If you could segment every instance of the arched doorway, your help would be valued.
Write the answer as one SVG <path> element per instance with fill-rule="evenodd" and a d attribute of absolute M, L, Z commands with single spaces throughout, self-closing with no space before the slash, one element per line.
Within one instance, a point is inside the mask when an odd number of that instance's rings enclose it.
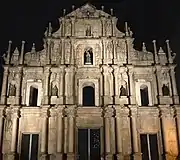
<path fill-rule="evenodd" d="M 148 106 L 149 105 L 149 101 L 148 88 L 146 85 L 142 85 L 140 88 L 141 100 L 141 105 L 144 106 Z"/>
<path fill-rule="evenodd" d="M 83 88 L 83 106 L 95 106 L 95 92 L 93 87 L 91 86 L 87 86 Z"/>
<path fill-rule="evenodd" d="M 38 89 L 35 87 L 31 86 L 30 88 L 30 92 L 29 103 L 30 106 L 37 106 L 38 94 Z"/>

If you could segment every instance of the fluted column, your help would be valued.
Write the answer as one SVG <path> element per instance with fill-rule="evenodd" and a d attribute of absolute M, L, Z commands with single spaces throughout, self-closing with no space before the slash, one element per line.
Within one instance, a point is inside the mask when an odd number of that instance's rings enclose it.
<path fill-rule="evenodd" d="M 11 153 L 10 153 L 11 155 L 10 156 L 14 158 L 11 158 L 15 160 L 15 159 L 17 152 L 17 143 L 18 129 L 19 114 L 19 108 L 12 108 L 12 130 L 11 145 Z M 12 107 L 14 107 L 13 105 Z"/>
<path fill-rule="evenodd" d="M 6 104 L 7 92 L 7 87 L 8 89 L 7 85 L 8 73 L 8 66 L 5 66 L 4 68 L 3 77 L 2 86 L 1 99 L 1 104 Z"/>
<path fill-rule="evenodd" d="M 44 70 L 44 100 L 43 104 L 49 104 L 49 81 L 50 71 L 50 67 L 45 67 Z"/>
<path fill-rule="evenodd" d="M 121 128 L 122 124 L 122 120 L 121 115 L 122 117 L 121 110 L 124 108 L 120 109 L 122 108 L 120 106 L 116 106 L 116 137 L 117 151 L 117 159 L 119 160 L 123 159 L 122 150 L 122 133 Z"/>
<path fill-rule="evenodd" d="M 135 87 L 134 80 L 133 76 L 134 76 L 133 68 L 129 67 L 128 70 L 129 68 L 129 73 L 128 71 L 129 77 L 129 84 L 130 82 L 129 86 L 131 87 L 129 87 L 130 99 L 130 104 L 136 104 L 135 95 Z"/>
<path fill-rule="evenodd" d="M 42 160 L 46 160 L 47 158 L 47 141 L 48 137 L 47 139 L 48 135 L 48 110 L 49 106 L 43 106 L 42 110 L 41 111 L 41 119 L 42 123 L 40 124 L 42 124 L 41 129 L 41 146 L 40 150 L 41 154 L 41 158 Z"/>
<path fill-rule="evenodd" d="M 175 122 L 174 115 L 174 108 L 165 106 L 158 109 L 160 109 L 161 116 L 160 114 L 161 122 L 161 130 L 163 139 L 162 139 L 164 147 L 164 151 L 163 156 L 164 154 L 164 159 L 168 160 L 175 159 L 177 158 L 178 154 L 177 138 L 177 134 Z"/>
<path fill-rule="evenodd" d="M 105 127 L 104 125 L 105 129 L 105 147 L 106 155 L 105 159 L 108 160 L 112 160 L 113 157 L 112 156 L 111 141 L 111 119 L 114 113 L 113 114 L 114 110 L 111 106 L 107 106 L 104 111 L 104 119 Z"/>
<path fill-rule="evenodd" d="M 64 106 L 60 105 L 58 105 L 57 108 L 57 117 L 58 115 L 57 120 L 57 150 L 58 160 L 62 160 L 63 156 L 62 158 L 63 154 L 63 110 Z"/>
<path fill-rule="evenodd" d="M 68 149 L 67 160 L 73 160 L 76 158 L 74 157 L 75 155 L 74 151 L 75 152 L 74 148 L 75 144 L 74 142 L 75 138 L 74 140 L 75 126 L 75 110 L 76 112 L 75 106 L 71 105 L 69 106 L 68 107 L 67 105 L 66 112 L 68 119 Z"/>
<path fill-rule="evenodd" d="M 137 107 L 135 106 L 131 106 L 130 111 L 131 109 L 131 122 L 132 134 L 131 132 L 132 136 L 132 140 L 133 154 L 134 160 L 141 160 L 141 154 L 139 153 L 138 140 L 137 125 L 136 121 L 137 119 Z"/>
<path fill-rule="evenodd" d="M 174 104 L 179 104 L 179 98 L 177 90 L 177 86 L 176 82 L 175 73 L 174 68 L 175 70 L 175 66 L 171 66 L 170 69 L 171 67 L 170 72 L 171 80 L 172 84 L 173 96 Z"/>

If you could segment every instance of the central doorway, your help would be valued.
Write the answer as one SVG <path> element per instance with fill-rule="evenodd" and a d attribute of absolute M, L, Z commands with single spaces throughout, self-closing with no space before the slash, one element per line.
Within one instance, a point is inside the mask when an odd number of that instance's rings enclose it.
<path fill-rule="evenodd" d="M 78 153 L 77 160 L 100 160 L 101 156 L 100 153 L 101 149 L 100 142 L 100 129 L 78 129 Z"/>

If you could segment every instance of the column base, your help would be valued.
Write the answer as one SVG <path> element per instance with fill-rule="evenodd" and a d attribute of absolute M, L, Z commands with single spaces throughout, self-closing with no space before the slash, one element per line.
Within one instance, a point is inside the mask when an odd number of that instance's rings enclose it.
<path fill-rule="evenodd" d="M 4 154 L 3 157 L 4 160 L 16 160 L 18 155 L 16 154 L 18 153 L 6 153 L 8 154 Z"/>
<path fill-rule="evenodd" d="M 105 105 L 112 104 L 113 104 L 113 97 L 111 96 L 104 96 L 104 103 Z"/>
<path fill-rule="evenodd" d="M 63 154 L 61 153 L 57 153 L 56 156 L 56 160 L 63 160 Z M 52 160 L 54 160 L 53 158 Z"/>
<path fill-rule="evenodd" d="M 108 154 L 105 156 L 105 160 L 113 160 L 113 155 L 112 154 Z"/>
<path fill-rule="evenodd" d="M 133 156 L 133 160 L 141 160 L 142 158 L 141 153 L 134 153 Z"/>
<path fill-rule="evenodd" d="M 123 160 L 124 158 L 123 154 L 122 153 L 118 153 L 117 155 L 116 153 L 117 160 Z"/>
<path fill-rule="evenodd" d="M 48 154 L 42 154 L 41 153 L 40 160 L 47 160 L 48 158 Z"/>
<path fill-rule="evenodd" d="M 168 160 L 177 160 L 177 157 L 169 154 L 167 154 L 169 153 L 165 154 L 165 159 Z"/>
<path fill-rule="evenodd" d="M 68 153 L 67 156 L 67 160 L 75 160 L 75 154 L 73 153 Z"/>

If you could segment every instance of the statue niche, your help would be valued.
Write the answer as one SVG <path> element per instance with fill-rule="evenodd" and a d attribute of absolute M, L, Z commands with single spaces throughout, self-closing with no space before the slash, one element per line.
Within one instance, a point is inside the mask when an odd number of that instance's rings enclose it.
<path fill-rule="evenodd" d="M 58 89 L 56 85 L 56 83 L 55 85 L 52 81 L 51 86 L 51 96 L 58 96 Z"/>
<path fill-rule="evenodd" d="M 168 84 L 163 84 L 162 90 L 163 96 L 169 96 L 170 93 L 169 90 Z"/>
<path fill-rule="evenodd" d="M 16 96 L 16 88 L 15 84 L 10 83 L 9 86 L 9 93 L 8 91 L 9 94 L 7 95 L 12 96 Z"/>
<path fill-rule="evenodd" d="M 93 63 L 93 55 L 92 48 L 87 48 L 89 49 L 85 49 L 84 56 L 84 64 L 87 65 L 92 65 Z"/>
<path fill-rule="evenodd" d="M 91 32 L 91 27 L 92 26 L 88 25 L 86 31 L 86 36 L 91 36 L 92 35 Z"/>
<path fill-rule="evenodd" d="M 120 97 L 123 96 L 127 96 L 127 91 L 126 87 L 125 87 L 122 85 L 121 84 L 120 91 Z"/>

